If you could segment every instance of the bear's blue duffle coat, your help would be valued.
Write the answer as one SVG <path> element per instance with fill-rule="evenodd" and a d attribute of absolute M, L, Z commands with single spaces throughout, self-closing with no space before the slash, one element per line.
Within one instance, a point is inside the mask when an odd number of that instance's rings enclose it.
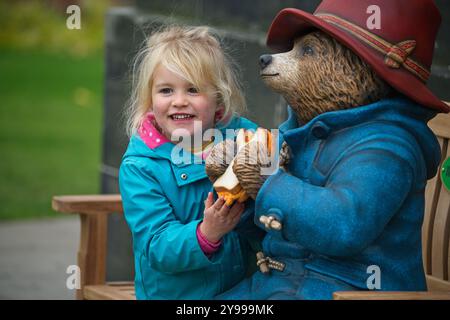
<path fill-rule="evenodd" d="M 426 285 L 422 262 L 421 232 L 424 210 L 424 191 L 427 181 L 436 174 L 441 155 L 437 139 L 426 123 L 436 114 L 403 97 L 382 100 L 373 104 L 352 109 L 321 114 L 302 127 L 291 109 L 288 121 L 279 126 L 283 137 L 292 150 L 293 156 L 287 171 L 279 170 L 267 179 L 257 196 L 255 207 L 255 223 L 262 228 L 266 228 L 259 221 L 260 215 L 273 216 L 281 222 L 283 227 L 280 231 L 269 230 L 263 242 L 263 251 L 265 256 L 285 264 L 284 271 L 272 270 L 268 275 L 258 272 L 217 298 L 226 299 L 331 299 L 333 291 L 378 289 L 399 291 L 426 290 Z"/>

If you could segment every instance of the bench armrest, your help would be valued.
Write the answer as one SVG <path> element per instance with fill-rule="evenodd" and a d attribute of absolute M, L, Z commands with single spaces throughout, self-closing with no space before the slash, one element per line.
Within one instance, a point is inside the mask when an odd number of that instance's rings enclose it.
<path fill-rule="evenodd" d="M 109 194 L 107 195 L 82 195 L 54 196 L 52 200 L 52 208 L 56 211 L 64 213 L 79 214 L 80 218 L 80 243 L 77 258 L 77 263 L 81 271 L 81 287 L 77 292 L 77 299 L 83 299 L 87 298 L 84 294 L 84 287 L 91 285 L 105 285 L 107 244 L 107 219 L 109 214 L 114 213 L 123 213 L 121 197 L 119 194 Z"/>
<path fill-rule="evenodd" d="M 429 291 L 419 292 L 391 292 L 369 291 L 340 291 L 333 293 L 333 299 L 336 300 L 450 300 L 450 292 Z"/>
<path fill-rule="evenodd" d="M 64 213 L 72 213 L 92 215 L 114 213 L 122 213 L 123 211 L 122 202 L 120 194 L 106 194 L 102 195 L 76 195 L 54 196 L 52 200 L 52 206 L 53 210 Z"/>

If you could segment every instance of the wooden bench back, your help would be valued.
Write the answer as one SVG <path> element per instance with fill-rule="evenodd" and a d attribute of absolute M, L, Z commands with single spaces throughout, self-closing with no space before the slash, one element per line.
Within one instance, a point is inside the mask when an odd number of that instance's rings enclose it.
<path fill-rule="evenodd" d="M 434 178 L 427 183 L 425 197 L 425 213 L 422 231 L 422 239 L 423 259 L 425 271 L 427 277 L 428 289 L 432 291 L 450 290 L 450 284 L 449 280 L 450 268 L 449 239 L 450 231 L 450 193 L 443 185 L 440 177 L 442 164 L 446 159 L 450 157 L 450 147 L 449 143 L 450 135 L 450 114 L 440 114 L 428 124 L 438 138 L 442 153 L 442 158 L 438 173 Z"/>

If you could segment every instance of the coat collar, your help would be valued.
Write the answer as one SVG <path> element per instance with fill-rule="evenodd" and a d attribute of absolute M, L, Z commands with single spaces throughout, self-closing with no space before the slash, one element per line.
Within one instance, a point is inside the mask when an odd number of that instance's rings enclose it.
<path fill-rule="evenodd" d="M 178 167 L 185 167 L 191 164 L 199 165 L 204 164 L 205 160 L 204 157 L 197 156 L 179 147 L 174 150 L 177 146 L 161 134 L 155 127 L 152 120 L 153 118 L 151 114 L 147 114 L 144 122 L 139 131 L 131 137 L 129 148 L 124 156 L 131 156 L 131 155 L 151 158 L 156 159 L 165 159 L 171 162 L 172 165 Z M 241 126 L 241 119 L 238 115 L 234 115 L 224 124 L 220 123 L 217 128 L 220 131 L 224 138 L 233 138 L 228 131 L 236 129 Z"/>
<path fill-rule="evenodd" d="M 435 136 L 426 123 L 438 113 L 430 109 L 424 107 L 403 96 L 399 95 L 397 97 L 382 100 L 372 104 L 351 109 L 325 113 L 318 116 L 303 126 L 298 126 L 297 117 L 290 107 L 288 121 L 280 125 L 281 137 L 293 148 L 297 150 L 303 150 L 307 144 L 316 139 L 321 140 L 327 139 L 329 135 L 348 128 L 354 128 L 371 122 L 386 123 L 397 126 L 408 133 L 410 137 L 414 138 L 420 151 L 424 155 L 430 178 L 434 176 L 436 167 L 440 160 L 439 146 Z"/>
<path fill-rule="evenodd" d="M 201 153 L 194 154 L 181 148 L 174 150 L 177 146 L 161 133 L 157 126 L 154 115 L 152 112 L 147 113 L 143 122 L 138 131 L 137 137 L 152 151 L 147 153 L 147 155 L 152 158 L 161 158 L 169 160 L 173 164 L 179 167 L 184 167 L 190 163 L 200 164 L 204 163 L 206 156 Z"/>
<path fill-rule="evenodd" d="M 147 113 L 143 122 L 138 132 L 140 138 L 150 149 L 154 149 L 166 143 L 170 143 L 170 140 L 165 137 L 156 127 L 155 115 L 151 112 Z"/>
<path fill-rule="evenodd" d="M 324 113 L 319 115 L 307 123 L 301 126 L 295 113 L 291 107 L 288 108 L 288 120 L 282 123 L 279 128 L 281 133 L 286 137 L 316 130 L 318 135 L 321 134 L 320 130 L 314 128 L 323 128 L 323 133 L 335 131 L 362 123 L 379 119 L 398 121 L 404 121 L 407 119 L 414 120 L 418 120 L 422 122 L 427 122 L 437 114 L 433 111 L 431 111 L 402 96 L 386 99 L 367 105 L 355 108 Z"/>

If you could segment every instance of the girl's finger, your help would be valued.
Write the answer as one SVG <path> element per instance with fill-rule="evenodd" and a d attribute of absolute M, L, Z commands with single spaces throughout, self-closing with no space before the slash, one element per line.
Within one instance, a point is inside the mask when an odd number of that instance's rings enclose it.
<path fill-rule="evenodd" d="M 245 205 L 242 203 L 240 203 L 236 202 L 231 208 L 229 213 L 230 219 L 232 219 L 236 218 L 236 217 L 241 215 L 244 210 Z"/>
<path fill-rule="evenodd" d="M 230 208 L 225 202 L 224 202 L 221 207 L 220 210 L 218 210 L 217 214 L 220 216 L 224 217 L 228 216 Z"/>
<path fill-rule="evenodd" d="M 212 192 L 209 192 L 207 198 L 204 203 L 205 203 L 205 207 L 206 209 L 211 207 L 214 203 L 213 195 Z"/>
<path fill-rule="evenodd" d="M 223 206 L 224 206 L 225 202 L 225 201 L 223 197 L 219 197 L 214 204 L 214 208 L 216 211 L 220 211 Z"/>

